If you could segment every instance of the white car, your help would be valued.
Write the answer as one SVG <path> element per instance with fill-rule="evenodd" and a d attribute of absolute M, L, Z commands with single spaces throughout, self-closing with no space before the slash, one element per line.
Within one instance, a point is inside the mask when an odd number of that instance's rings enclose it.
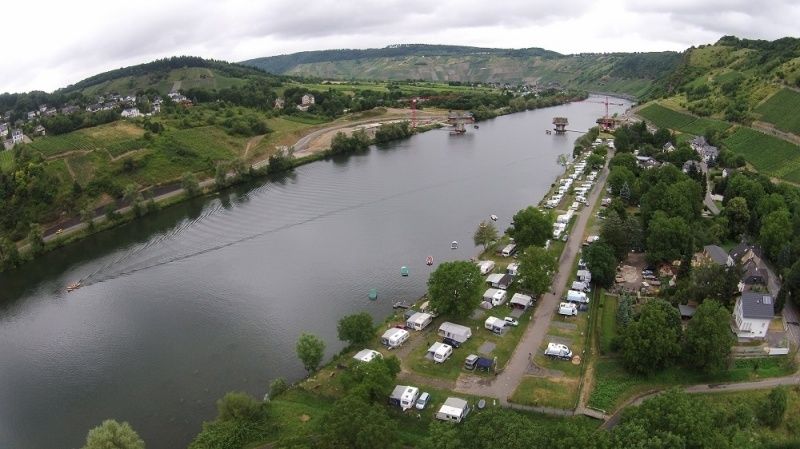
<path fill-rule="evenodd" d="M 507 325 L 514 326 L 518 326 L 519 324 L 519 322 L 515 319 L 511 317 L 506 316 L 505 318 L 504 316 L 504 321 L 505 321 Z"/>
<path fill-rule="evenodd" d="M 423 392 L 419 397 L 416 402 L 415 407 L 420 410 L 424 409 L 425 408 L 430 397 L 429 393 L 425 392 Z"/>

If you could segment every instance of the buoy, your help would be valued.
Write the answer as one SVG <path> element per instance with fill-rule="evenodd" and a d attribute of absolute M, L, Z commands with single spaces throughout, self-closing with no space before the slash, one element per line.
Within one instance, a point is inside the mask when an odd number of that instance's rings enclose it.
<path fill-rule="evenodd" d="M 400 272 L 401 270 L 401 276 L 408 276 L 409 274 L 409 272 L 408 267 L 404 266 L 402 266 Z"/>
<path fill-rule="evenodd" d="M 426 265 L 431 266 L 433 263 L 433 257 L 431 256 L 427 256 L 426 261 Z"/>
<path fill-rule="evenodd" d="M 378 295 L 377 290 L 373 288 L 369 291 L 369 295 L 368 295 L 370 300 L 376 300 Z"/>

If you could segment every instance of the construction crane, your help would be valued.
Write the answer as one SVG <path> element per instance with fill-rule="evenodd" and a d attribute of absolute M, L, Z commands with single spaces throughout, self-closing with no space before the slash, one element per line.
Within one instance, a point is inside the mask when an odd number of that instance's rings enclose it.
<path fill-rule="evenodd" d="M 615 126 L 615 120 L 609 116 L 609 105 L 624 106 L 626 105 L 623 103 L 618 103 L 610 102 L 608 97 L 606 96 L 604 101 L 590 100 L 584 100 L 585 102 L 596 103 L 605 105 L 605 115 L 597 120 L 596 123 L 600 124 L 605 130 L 609 130 Z"/>

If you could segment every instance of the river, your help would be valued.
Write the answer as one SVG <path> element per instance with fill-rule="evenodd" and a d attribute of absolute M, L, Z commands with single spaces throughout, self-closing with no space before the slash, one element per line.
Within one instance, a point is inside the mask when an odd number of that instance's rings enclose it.
<path fill-rule="evenodd" d="M 19 270 L 0 275 L 0 449 L 80 448 L 89 429 L 107 418 L 129 421 L 151 449 L 183 448 L 215 412 L 215 401 L 228 391 L 243 390 L 261 398 L 275 377 L 297 380 L 305 374 L 293 351 L 298 334 L 309 331 L 327 340 L 327 357 L 343 348 L 336 338 L 336 322 L 342 315 L 366 310 L 382 321 L 396 300 L 414 300 L 424 293 L 429 271 L 424 259 L 431 254 L 437 262 L 470 258 L 477 253 L 471 238 L 479 222 L 498 214 L 498 229 L 505 230 L 516 210 L 538 202 L 562 170 L 556 156 L 571 152 L 578 133 L 545 135 L 553 116 L 568 116 L 571 130 L 587 130 L 604 110 L 603 105 L 583 102 L 510 115 L 484 122 L 461 137 L 438 129 L 355 156 L 309 164 L 282 179 L 183 203 L 45 255 Z M 68 294 L 62 289 L 70 282 L 85 277 L 86 287 Z M 379 291 L 377 302 L 366 298 L 371 287 Z M 403 264 L 410 268 L 410 277 L 399 276 Z M 449 249 L 452 240 L 461 242 L 458 250 Z M 611 113 L 626 109 L 611 105 Z"/>

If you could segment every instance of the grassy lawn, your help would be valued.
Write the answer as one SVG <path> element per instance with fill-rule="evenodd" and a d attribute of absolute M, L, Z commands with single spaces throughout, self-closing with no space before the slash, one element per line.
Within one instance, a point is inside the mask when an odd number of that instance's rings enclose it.
<path fill-rule="evenodd" d="M 13 151 L 0 151 L 0 171 L 4 172 L 8 171 L 11 167 L 13 163 Z"/>
<path fill-rule="evenodd" d="M 473 333 L 471 338 L 460 347 L 455 349 L 449 359 L 442 363 L 436 363 L 426 358 L 427 350 L 434 341 L 441 340 L 435 332 L 439 325 L 447 319 L 437 318 L 430 326 L 433 326 L 433 332 L 424 336 L 426 341 L 413 351 L 406 362 L 413 371 L 428 376 L 449 380 L 455 380 L 463 371 L 481 375 L 481 371 L 466 371 L 463 367 L 464 360 L 468 354 L 475 354 L 490 358 L 497 357 L 497 368 L 504 367 L 514 350 L 532 316 L 532 312 L 529 311 L 519 319 L 520 325 L 516 327 L 511 327 L 502 335 L 497 335 L 484 328 L 484 322 L 490 315 L 501 319 L 510 313 L 510 309 L 507 305 L 503 305 L 487 311 L 482 318 L 475 320 L 469 318 L 449 321 L 471 327 Z M 478 348 L 486 342 L 493 342 L 496 346 L 489 355 L 479 353 Z"/>
<path fill-rule="evenodd" d="M 704 394 L 696 395 L 703 403 L 721 409 L 730 414 L 737 414 L 762 402 L 771 390 L 753 390 L 749 391 L 726 393 Z M 774 429 L 764 426 L 759 427 L 759 434 L 775 440 L 790 440 L 796 442 L 800 431 L 800 388 L 796 387 L 787 389 L 788 397 L 787 410 L 783 422 Z"/>
<path fill-rule="evenodd" d="M 525 376 L 511 398 L 514 403 L 535 406 L 542 406 L 565 409 L 570 409 L 575 407 L 578 396 L 579 379 L 565 378 L 545 378 Z"/>
<path fill-rule="evenodd" d="M 618 297 L 614 296 L 610 296 L 603 293 L 601 302 L 598 305 L 600 309 L 600 316 L 597 338 L 600 354 L 604 355 L 610 353 L 612 349 L 612 343 L 617 334 L 617 329 L 616 316 L 618 305 Z"/>
<path fill-rule="evenodd" d="M 679 385 L 686 385 L 706 383 L 739 382 L 789 375 L 795 371 L 795 366 L 785 357 L 775 357 L 767 359 L 736 360 L 733 366 L 727 371 L 712 375 L 697 373 L 681 367 L 673 367 L 648 377 L 643 377 L 631 374 L 625 370 L 618 359 L 614 357 L 604 357 L 597 361 L 595 369 L 595 387 L 589 399 L 589 405 L 602 410 L 612 411 L 628 398 L 649 390 Z"/>

